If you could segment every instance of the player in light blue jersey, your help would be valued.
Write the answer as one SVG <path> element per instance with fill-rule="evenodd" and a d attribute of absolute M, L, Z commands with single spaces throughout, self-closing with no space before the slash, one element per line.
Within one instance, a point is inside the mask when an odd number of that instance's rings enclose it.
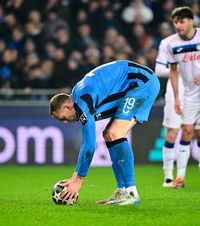
<path fill-rule="evenodd" d="M 134 172 L 134 158 L 132 149 L 126 137 L 128 132 L 137 122 L 142 123 L 148 120 L 149 113 L 156 98 L 159 92 L 160 87 L 158 79 L 152 70 L 145 66 L 126 60 L 118 60 L 100 66 L 86 74 L 82 80 L 76 84 L 72 91 L 71 95 L 63 93 L 58 94 L 52 97 L 50 101 L 50 113 L 53 117 L 66 124 L 70 122 L 79 120 L 82 124 L 82 143 L 75 172 L 70 180 L 62 185 L 68 188 L 62 193 L 62 199 L 66 200 L 76 196 L 80 189 L 85 176 L 88 174 L 88 170 L 95 150 L 96 142 L 96 138 L 95 121 L 110 117 L 110 121 L 102 133 L 109 151 L 113 169 L 117 184 L 117 189 L 111 197 L 96 203 L 106 205 L 113 204 L 120 205 L 139 204 L 140 201 L 136 186 Z"/>

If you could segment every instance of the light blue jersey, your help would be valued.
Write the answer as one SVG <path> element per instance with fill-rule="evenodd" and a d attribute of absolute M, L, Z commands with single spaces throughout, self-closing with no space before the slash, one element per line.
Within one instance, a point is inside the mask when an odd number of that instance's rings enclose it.
<path fill-rule="evenodd" d="M 149 113 L 154 102 L 159 92 L 160 87 L 158 79 L 152 70 L 142 65 L 126 60 L 118 60 L 100 66 L 86 74 L 82 80 L 76 84 L 72 91 L 72 95 L 75 105 L 75 109 L 78 117 L 83 126 L 82 129 L 82 138 L 83 140 L 79 156 L 76 170 L 80 176 L 86 176 L 94 153 L 96 142 L 95 125 L 95 121 L 107 118 L 130 120 L 134 117 L 137 122 L 141 123 L 148 120 Z"/>

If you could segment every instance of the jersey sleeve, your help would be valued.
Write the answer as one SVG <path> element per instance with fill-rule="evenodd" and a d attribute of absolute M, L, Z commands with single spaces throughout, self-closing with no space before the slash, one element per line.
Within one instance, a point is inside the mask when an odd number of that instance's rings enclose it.
<path fill-rule="evenodd" d="M 94 111 L 95 111 L 92 107 L 91 103 L 92 101 L 91 96 L 87 96 L 83 95 L 83 98 L 79 100 L 77 104 L 76 103 L 76 108 L 78 112 L 78 116 L 79 120 L 82 124 L 82 143 L 81 145 L 77 163 L 76 168 L 76 172 L 77 172 L 79 176 L 86 176 L 88 172 L 94 153 L 96 145 L 96 128 L 95 124 Z"/>
<path fill-rule="evenodd" d="M 165 65 L 167 68 L 168 62 L 168 56 L 166 42 L 165 43 L 163 39 L 160 44 L 159 48 L 158 57 L 157 55 L 156 63 L 159 63 Z"/>
<path fill-rule="evenodd" d="M 168 61 L 168 57 L 167 48 L 165 40 L 162 40 L 159 47 L 158 55 L 156 60 L 155 71 L 156 75 L 160 77 L 169 77 L 169 72 Z"/>
<path fill-rule="evenodd" d="M 174 55 L 173 52 L 172 45 L 171 47 L 170 42 L 168 42 L 167 48 L 166 48 L 168 56 L 168 63 L 171 64 L 177 63 Z"/>

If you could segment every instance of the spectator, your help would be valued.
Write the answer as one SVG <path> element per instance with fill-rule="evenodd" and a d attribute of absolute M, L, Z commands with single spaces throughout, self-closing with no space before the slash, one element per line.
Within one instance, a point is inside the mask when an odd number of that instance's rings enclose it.
<path fill-rule="evenodd" d="M 153 19 L 153 13 L 151 9 L 145 5 L 143 0 L 132 0 L 129 5 L 125 8 L 124 9 L 122 13 L 122 19 L 127 23 L 148 23 L 152 21 Z"/>
<path fill-rule="evenodd" d="M 68 80 L 70 75 L 66 73 L 67 65 L 66 67 L 67 62 L 64 50 L 61 48 L 56 48 L 55 53 L 53 59 L 54 65 L 55 65 L 53 74 L 52 75 L 51 83 L 51 88 L 63 88 L 67 87 Z"/>
<path fill-rule="evenodd" d="M 34 89 L 41 89 L 48 88 L 48 78 L 47 74 L 44 73 L 44 71 L 42 71 L 41 66 L 40 64 L 36 64 L 32 66 L 31 65 L 30 70 L 28 83 L 28 87 Z"/>
<path fill-rule="evenodd" d="M 12 88 L 15 81 L 15 67 L 14 62 L 17 58 L 17 51 L 13 49 L 7 49 L 3 52 L 2 56 L 2 60 L 0 66 L 0 88 Z"/>
<path fill-rule="evenodd" d="M 46 35 L 46 39 L 50 39 L 53 38 L 57 28 L 63 26 L 61 27 L 66 27 L 64 28 L 69 29 L 69 25 L 68 24 L 64 19 L 60 18 L 60 17 L 56 11 L 54 10 L 47 12 L 47 20 L 44 21 L 44 34 Z"/>
<path fill-rule="evenodd" d="M 4 63 L 3 54 L 10 55 L 10 51 L 17 54 L 8 65 L 7 65 L 15 79 L 8 82 L 9 85 L 4 87 L 19 88 L 26 88 L 31 68 L 36 64 L 46 62 L 51 62 L 49 67 L 52 74 L 49 78 L 48 88 L 62 88 L 63 84 L 73 86 L 73 82 L 81 78 L 75 78 L 77 68 L 85 71 L 97 66 L 97 64 L 106 63 L 118 59 L 138 60 L 143 64 L 151 67 L 161 40 L 172 33 L 172 21 L 170 15 L 172 9 L 177 5 L 187 4 L 191 6 L 194 12 L 194 20 L 196 25 L 199 24 L 200 12 L 198 1 L 180 0 L 149 1 L 139 0 L 119 1 L 97 0 L 87 1 L 77 0 L 73 1 L 63 0 L 30 1 L 20 0 L 1 0 L 0 7 L 0 56 L 1 70 Z M 73 74 L 73 76 L 67 75 L 66 72 Z M 7 70 L 3 74 L 9 74 Z M 62 83 L 58 81 L 64 79 Z"/>
<path fill-rule="evenodd" d="M 69 31 L 64 27 L 62 26 L 57 28 L 54 36 L 55 43 L 57 47 L 61 48 L 65 51 L 68 56 L 74 47 L 73 45 L 74 45 L 71 40 L 71 37 Z"/>
<path fill-rule="evenodd" d="M 6 41 L 7 41 L 11 39 L 11 35 L 13 30 L 17 25 L 17 21 L 15 15 L 10 13 L 11 14 L 7 14 L 1 19 L 3 20 L 1 24 L 0 23 L 1 29 L 0 29 L 1 31 L 1 37 Z"/>
<path fill-rule="evenodd" d="M 77 48 L 82 50 L 80 51 L 85 51 L 85 49 L 89 46 L 94 46 L 92 45 L 96 46 L 97 44 L 96 40 L 93 37 L 91 32 L 91 28 L 89 24 L 83 24 L 78 27 L 78 37 L 76 42 L 76 46 L 79 47 Z"/>

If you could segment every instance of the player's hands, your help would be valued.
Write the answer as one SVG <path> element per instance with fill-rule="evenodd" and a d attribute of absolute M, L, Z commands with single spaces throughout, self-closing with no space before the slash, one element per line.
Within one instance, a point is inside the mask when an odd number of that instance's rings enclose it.
<path fill-rule="evenodd" d="M 63 201 L 67 201 L 68 199 L 75 198 L 77 197 L 78 193 L 81 188 L 83 182 L 83 178 L 80 178 L 77 174 L 76 172 L 75 172 L 72 177 L 71 179 L 66 182 L 62 183 L 62 186 L 66 187 L 66 188 L 62 193 L 60 197 L 61 197 Z"/>
<path fill-rule="evenodd" d="M 175 109 L 175 110 L 177 114 L 181 114 L 182 112 L 182 108 L 180 100 L 177 98 L 175 98 L 175 107 L 174 105 Z"/>
<path fill-rule="evenodd" d="M 195 77 L 194 78 L 194 83 L 199 86 L 200 86 L 200 75 L 199 75 Z"/>

